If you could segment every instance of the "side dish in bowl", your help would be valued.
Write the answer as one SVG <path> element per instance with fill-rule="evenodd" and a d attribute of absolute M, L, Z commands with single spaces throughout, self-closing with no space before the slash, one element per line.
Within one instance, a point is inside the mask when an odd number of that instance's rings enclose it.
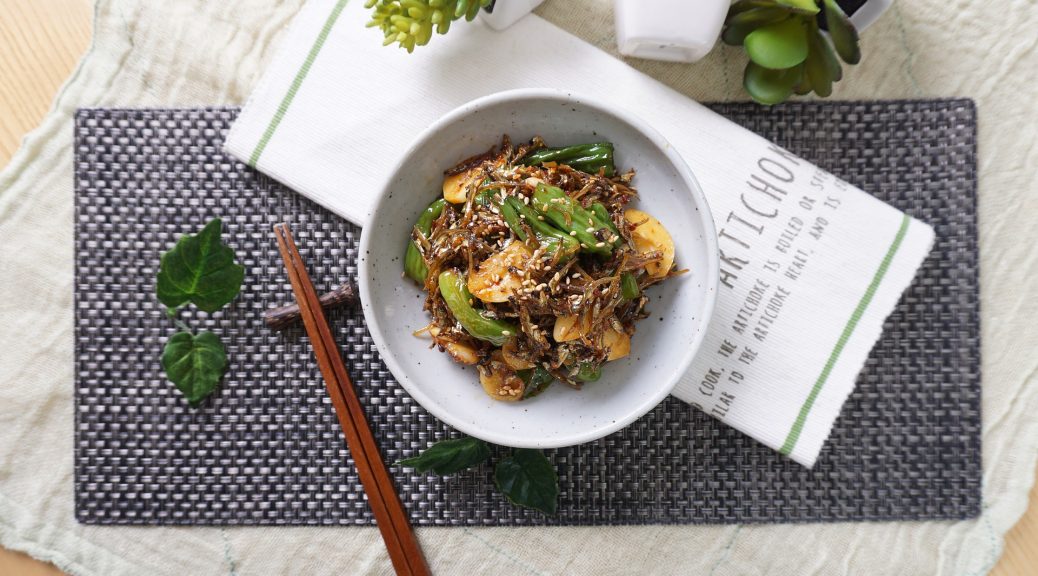
<path fill-rule="evenodd" d="M 663 401 L 690 364 L 708 327 L 717 288 L 719 262 L 713 221 L 700 187 L 680 155 L 659 133 L 631 114 L 604 101 L 550 89 L 526 89 L 492 94 L 459 107 L 428 126 L 400 156 L 362 229 L 358 263 L 358 289 L 366 324 L 381 358 L 403 388 L 433 416 L 464 433 L 501 446 L 551 448 L 587 442 L 619 430 Z M 378 356 L 365 356 L 355 361 L 359 371 L 379 369 Z M 385 409 L 411 409 L 405 403 Z"/>
<path fill-rule="evenodd" d="M 535 397 L 556 381 L 576 389 L 600 379 L 604 364 L 629 356 L 637 322 L 647 317 L 645 289 L 684 272 L 674 268 L 675 248 L 672 237 L 656 218 L 629 205 L 637 199 L 633 169 L 617 173 L 612 143 L 600 142 L 551 148 L 539 137 L 514 147 L 506 134 L 499 147 L 463 160 L 445 171 L 441 195 L 424 210 L 414 226 L 404 259 L 404 274 L 426 290 L 425 309 L 432 321 L 414 334 L 427 337 L 458 364 L 475 365 L 484 392 L 494 400 L 513 402 Z"/>

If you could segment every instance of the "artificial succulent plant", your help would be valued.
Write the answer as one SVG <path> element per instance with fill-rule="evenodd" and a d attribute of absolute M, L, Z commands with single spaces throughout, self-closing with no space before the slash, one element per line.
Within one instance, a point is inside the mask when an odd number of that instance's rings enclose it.
<path fill-rule="evenodd" d="M 832 94 L 832 84 L 842 78 L 841 60 L 849 65 L 857 64 L 861 57 L 857 30 L 835 0 L 739 0 L 731 6 L 724 25 L 722 39 L 726 44 L 744 47 L 750 59 L 744 72 L 744 87 L 755 101 L 769 105 L 783 102 L 793 94 L 803 95 L 812 92 L 824 98 Z M 824 25 L 828 30 L 828 35 L 822 31 Z"/>
<path fill-rule="evenodd" d="M 409 52 L 413 51 L 415 46 L 422 46 L 429 42 L 434 31 L 439 34 L 446 34 L 452 21 L 463 17 L 468 21 L 474 20 L 480 9 L 491 4 L 492 0 L 367 0 L 365 6 L 369 9 L 373 8 L 372 19 L 367 25 L 371 27 L 379 27 L 384 35 L 384 45 L 397 43 Z"/>

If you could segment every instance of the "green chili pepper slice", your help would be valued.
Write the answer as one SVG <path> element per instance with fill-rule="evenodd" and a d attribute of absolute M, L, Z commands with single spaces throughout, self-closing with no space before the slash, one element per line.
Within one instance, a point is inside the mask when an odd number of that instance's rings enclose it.
<path fill-rule="evenodd" d="M 545 391 L 554 380 L 554 378 L 547 370 L 540 366 L 535 367 L 535 368 L 517 371 L 517 375 L 522 379 L 525 385 L 524 387 L 523 400 L 534 397 Z"/>
<path fill-rule="evenodd" d="M 597 381 L 601 376 L 601 365 L 590 362 L 581 362 L 575 377 L 576 380 L 587 382 Z"/>
<path fill-rule="evenodd" d="M 562 249 L 562 258 L 568 258 L 577 253 L 580 248 L 578 241 L 545 221 L 538 219 L 538 212 L 515 197 L 510 196 L 498 205 L 502 215 L 512 231 L 524 242 L 528 239 L 527 229 L 532 230 L 538 243 L 546 248 L 549 254 L 554 254 L 557 250 Z"/>
<path fill-rule="evenodd" d="M 621 276 L 620 286 L 622 299 L 631 300 L 638 298 L 640 294 L 640 289 L 637 280 L 634 275 L 629 272 L 623 272 Z"/>
<path fill-rule="evenodd" d="M 404 259 L 404 271 L 407 276 L 420 284 L 424 284 L 428 273 L 427 267 L 416 242 L 412 240 L 408 244 Z M 432 222 L 441 215 L 446 202 L 441 198 L 432 203 L 421 213 L 415 225 L 423 237 L 429 234 Z"/>
<path fill-rule="evenodd" d="M 549 186 L 542 183 L 537 186 L 533 196 L 533 205 L 540 212 L 554 225 L 578 240 L 585 251 L 606 256 L 611 253 L 615 243 L 619 241 L 619 236 L 613 232 L 611 226 L 602 222 L 600 216 L 592 211 L 587 210 L 557 187 Z M 616 239 L 612 244 L 598 238 L 611 238 L 616 235 Z"/>
<path fill-rule="evenodd" d="M 471 302 L 475 299 L 468 290 L 462 274 L 456 270 L 446 270 L 441 273 L 438 278 L 440 293 L 449 309 L 456 319 L 469 334 L 475 338 L 487 341 L 497 346 L 502 346 L 511 338 L 518 333 L 517 329 L 513 324 L 500 320 L 486 317 L 473 307 Z"/>
<path fill-rule="evenodd" d="M 613 145 L 608 142 L 600 142 L 563 147 L 543 148 L 530 153 L 520 161 L 527 166 L 553 162 L 569 165 L 571 168 L 592 174 L 597 174 L 600 168 L 604 168 L 604 175 L 611 178 L 615 172 L 613 157 L 614 151 Z"/>
<path fill-rule="evenodd" d="M 619 232 L 614 223 L 605 206 L 597 202 L 590 205 L 592 217 L 598 225 L 600 227 L 608 228 L 611 231 L 619 238 Z"/>

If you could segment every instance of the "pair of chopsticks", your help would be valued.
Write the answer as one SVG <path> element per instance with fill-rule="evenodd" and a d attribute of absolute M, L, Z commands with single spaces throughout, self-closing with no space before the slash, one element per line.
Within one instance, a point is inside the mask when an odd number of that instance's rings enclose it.
<path fill-rule="evenodd" d="M 375 441 L 354 388 L 332 335 L 317 294 L 306 270 L 287 224 L 276 224 L 274 230 L 305 328 L 310 340 L 322 374 L 377 524 L 389 553 L 397 575 L 429 575 L 429 570 Z"/>

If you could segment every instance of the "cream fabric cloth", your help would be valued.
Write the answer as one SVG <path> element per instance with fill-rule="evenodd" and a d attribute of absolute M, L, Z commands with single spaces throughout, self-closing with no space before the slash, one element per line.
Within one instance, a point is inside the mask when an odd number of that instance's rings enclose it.
<path fill-rule="evenodd" d="M 1038 91 L 1033 75 L 1038 68 L 1038 5 L 1030 1 L 958 4 L 949 9 L 943 0 L 902 0 L 863 35 L 865 60 L 837 86 L 835 98 L 912 98 L 956 95 L 976 98 L 980 113 L 980 217 L 983 321 L 984 513 L 970 521 L 736 526 L 648 526 L 569 528 L 422 528 L 417 533 L 436 573 L 599 574 L 983 574 L 1001 555 L 1003 535 L 1024 511 L 1038 452 L 1038 333 L 1031 325 L 1038 314 L 1037 194 L 1032 190 L 1038 163 L 1034 109 Z M 392 570 L 374 528 L 145 528 L 85 526 L 74 521 L 72 486 L 73 393 L 72 334 L 72 113 L 77 106 L 190 106 L 243 102 L 300 2 L 292 0 L 154 2 L 99 0 L 93 48 L 57 99 L 53 112 L 27 140 L 0 177 L 0 449 L 0 544 L 52 561 L 74 574 L 385 574 Z M 718 49 L 697 65 L 632 62 L 637 67 L 698 100 L 743 99 L 738 85 L 743 58 L 731 49 Z M 606 50 L 614 51 L 609 0 L 551 0 L 538 9 L 541 15 Z"/>

